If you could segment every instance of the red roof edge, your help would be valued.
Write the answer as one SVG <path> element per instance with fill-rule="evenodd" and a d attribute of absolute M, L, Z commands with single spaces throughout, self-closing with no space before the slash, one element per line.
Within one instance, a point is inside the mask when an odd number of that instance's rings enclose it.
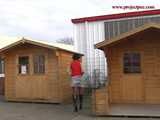
<path fill-rule="evenodd" d="M 140 11 L 123 13 L 116 14 L 106 15 L 97 16 L 87 17 L 81 18 L 71 19 L 72 23 L 76 24 L 77 23 L 82 23 L 87 21 L 88 22 L 98 21 L 103 20 L 115 19 L 124 18 L 134 17 L 143 16 L 156 15 L 160 14 L 160 9 L 156 9 L 156 10 Z"/>

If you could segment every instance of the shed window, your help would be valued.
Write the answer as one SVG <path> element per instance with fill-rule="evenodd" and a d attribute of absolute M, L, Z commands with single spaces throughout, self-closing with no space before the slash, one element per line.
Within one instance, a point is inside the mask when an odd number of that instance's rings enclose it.
<path fill-rule="evenodd" d="M 0 74 L 4 74 L 4 60 L 0 58 Z"/>
<path fill-rule="evenodd" d="M 140 60 L 141 62 L 140 58 L 140 54 L 138 53 L 125 53 L 124 56 L 123 60 L 124 58 L 123 62 L 124 60 L 124 73 L 140 73 L 141 71 L 141 69 Z"/>
<path fill-rule="evenodd" d="M 3 77 L 5 77 L 4 72 L 4 68 L 5 70 L 4 65 L 4 59 L 0 58 L 0 78 Z"/>
<path fill-rule="evenodd" d="M 38 55 L 34 56 L 34 73 L 39 74 L 44 74 L 45 72 L 45 56 L 43 55 Z"/>
<path fill-rule="evenodd" d="M 27 56 L 22 56 L 20 57 L 19 58 L 19 74 L 28 74 L 29 72 L 29 57 Z"/>

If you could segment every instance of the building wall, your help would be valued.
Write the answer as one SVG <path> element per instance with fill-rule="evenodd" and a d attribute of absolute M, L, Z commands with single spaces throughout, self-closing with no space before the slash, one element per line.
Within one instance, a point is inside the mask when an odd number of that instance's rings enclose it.
<path fill-rule="evenodd" d="M 94 73 L 95 70 L 98 70 L 104 74 L 105 74 L 106 68 L 105 58 L 103 52 L 99 50 L 95 50 L 94 48 L 94 44 L 103 40 L 104 40 L 104 22 L 85 22 L 87 23 L 83 23 L 75 24 L 74 27 L 74 36 L 75 46 L 78 51 L 82 53 L 84 53 L 83 61 L 84 65 L 84 70 L 89 74 L 92 81 L 90 82 L 93 82 Z M 93 84 L 95 83 L 91 83 Z"/>
<path fill-rule="evenodd" d="M 123 33 L 127 32 L 136 28 L 145 24 L 152 22 L 156 23 L 160 23 L 160 15 L 153 15 L 151 16 L 142 16 L 130 18 L 126 18 L 114 20 L 109 20 L 104 22 L 105 30 L 104 28 L 105 32 L 105 39 L 107 40 L 117 36 Z"/>
<path fill-rule="evenodd" d="M 59 70 L 58 68 L 59 72 L 59 79 L 61 83 L 60 85 L 61 97 L 63 103 L 67 103 L 71 102 L 72 98 L 72 91 L 71 84 L 70 71 L 69 73 L 70 66 L 72 59 L 72 53 L 67 52 L 63 51 L 59 51 L 59 56 L 58 54 L 59 58 L 59 61 L 58 59 L 59 63 Z"/>
<path fill-rule="evenodd" d="M 60 93 L 60 82 L 58 78 L 58 58 L 55 51 L 36 46 L 30 44 L 26 44 L 24 45 L 18 46 L 14 48 L 10 49 L 4 53 L 5 57 L 5 84 L 5 96 L 7 100 L 12 101 L 32 101 L 39 102 L 37 101 L 44 102 L 50 102 L 57 103 L 61 102 Z M 36 54 L 44 54 L 45 56 L 45 73 L 44 75 L 40 74 L 33 74 L 33 56 Z M 19 75 L 18 72 L 18 62 L 17 57 L 20 55 L 29 55 L 30 59 L 30 70 L 28 75 Z"/>

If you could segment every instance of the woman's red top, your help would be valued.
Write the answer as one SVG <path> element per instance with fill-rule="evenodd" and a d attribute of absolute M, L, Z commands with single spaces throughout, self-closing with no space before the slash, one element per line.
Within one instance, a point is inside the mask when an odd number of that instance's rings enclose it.
<path fill-rule="evenodd" d="M 82 71 L 81 64 L 79 60 L 74 60 L 71 64 L 70 68 L 71 66 L 71 75 L 74 76 L 82 75 Z"/>

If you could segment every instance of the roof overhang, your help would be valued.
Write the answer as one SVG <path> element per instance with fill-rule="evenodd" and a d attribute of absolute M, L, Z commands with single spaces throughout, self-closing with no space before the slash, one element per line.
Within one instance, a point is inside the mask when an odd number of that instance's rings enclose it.
<path fill-rule="evenodd" d="M 128 18 L 142 16 L 147 16 L 156 15 L 160 15 L 160 9 L 158 9 L 154 10 L 142 11 L 134 12 L 120 13 L 118 14 L 104 15 L 97 16 L 87 17 L 72 19 L 72 21 L 71 19 L 72 23 L 76 24 L 86 22 L 92 22 L 96 21 L 109 20 L 113 19 Z"/>
<path fill-rule="evenodd" d="M 24 38 L 23 38 L 18 41 L 6 46 L 1 49 L 0 48 L 0 52 L 2 52 L 14 47 L 20 45 L 27 43 L 30 44 L 42 47 L 55 50 L 61 50 L 73 53 L 75 53 L 79 54 L 83 56 L 83 54 L 81 53 L 79 53 L 75 51 L 70 50 L 60 47 L 52 45 L 50 45 L 46 43 L 41 41 L 42 42 L 38 41 L 32 40 Z"/>
<path fill-rule="evenodd" d="M 121 34 L 113 38 L 106 40 L 103 41 L 96 44 L 95 43 L 95 48 L 103 50 L 102 49 L 105 47 L 107 47 L 112 45 L 116 43 L 118 43 L 124 40 L 124 38 L 126 38 L 142 31 L 152 28 L 156 29 L 160 29 L 160 24 L 154 23 L 150 23 L 146 24 L 142 26 L 136 28 L 132 30 Z"/>

